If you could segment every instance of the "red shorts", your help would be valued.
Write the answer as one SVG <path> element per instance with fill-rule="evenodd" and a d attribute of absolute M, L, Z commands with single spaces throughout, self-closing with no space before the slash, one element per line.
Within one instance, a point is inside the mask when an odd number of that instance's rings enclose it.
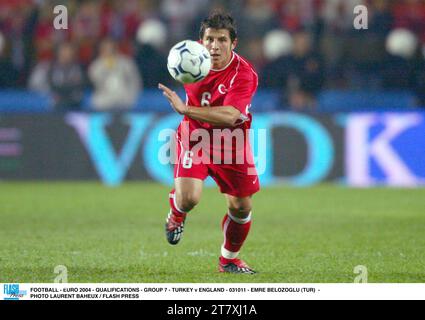
<path fill-rule="evenodd" d="M 227 194 L 240 198 L 250 196 L 259 191 L 260 187 L 258 176 L 254 164 L 245 163 L 241 164 L 215 164 L 210 161 L 207 163 L 199 158 L 188 150 L 184 150 L 183 145 L 176 142 L 176 152 L 177 158 L 174 167 L 174 178 L 179 178 L 183 177 L 188 178 L 196 178 L 204 181 L 209 175 L 213 178 L 219 187 L 221 192 Z"/>

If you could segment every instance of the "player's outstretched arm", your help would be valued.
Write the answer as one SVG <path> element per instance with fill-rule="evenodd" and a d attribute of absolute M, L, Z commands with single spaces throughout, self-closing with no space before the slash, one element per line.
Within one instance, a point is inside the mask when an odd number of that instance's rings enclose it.
<path fill-rule="evenodd" d="M 241 114 L 239 110 L 232 106 L 226 106 L 204 107 L 201 108 L 197 107 L 189 107 L 185 115 L 193 119 L 209 123 L 215 126 L 234 127 Z"/>
<path fill-rule="evenodd" d="M 188 106 L 184 103 L 176 93 L 167 87 L 159 83 L 158 88 L 163 91 L 163 95 L 168 99 L 171 105 L 176 112 L 182 115 L 185 115 L 192 119 L 201 121 L 209 123 L 216 126 L 226 126 L 230 127 L 234 126 L 240 117 L 241 114 L 240 111 L 232 106 L 205 107 L 200 108 Z"/>
<path fill-rule="evenodd" d="M 178 113 L 182 115 L 185 115 L 187 111 L 188 107 L 180 98 L 175 91 L 172 90 L 164 85 L 160 83 L 159 82 L 158 87 L 158 88 L 163 91 L 163 94 L 168 100 L 173 109 Z"/>

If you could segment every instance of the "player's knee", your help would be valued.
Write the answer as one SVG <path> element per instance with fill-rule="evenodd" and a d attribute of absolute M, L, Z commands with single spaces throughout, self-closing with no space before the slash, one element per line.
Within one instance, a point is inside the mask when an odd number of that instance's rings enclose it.
<path fill-rule="evenodd" d="M 231 214 L 237 218 L 244 219 L 248 217 L 251 212 L 252 208 L 251 205 L 247 204 L 239 203 L 235 203 L 237 204 L 232 204 L 229 206 L 229 210 Z"/>
<path fill-rule="evenodd" d="M 177 198 L 177 204 L 181 210 L 185 211 L 189 211 L 191 210 L 199 203 L 200 199 L 200 195 L 193 193 L 187 192 L 189 193 L 181 193 Z"/>

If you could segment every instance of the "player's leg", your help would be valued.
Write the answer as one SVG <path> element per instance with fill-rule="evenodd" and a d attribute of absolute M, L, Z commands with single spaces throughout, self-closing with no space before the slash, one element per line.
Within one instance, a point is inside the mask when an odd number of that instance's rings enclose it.
<path fill-rule="evenodd" d="M 251 225 L 252 195 L 259 191 L 260 187 L 257 174 L 254 167 L 247 164 L 239 165 L 223 165 L 215 166 L 210 170 L 212 176 L 217 183 L 221 192 L 226 196 L 228 209 L 222 222 L 224 241 L 221 250 L 222 255 L 219 260 L 219 269 L 221 272 L 242 273 L 251 274 L 255 272 L 241 260 L 237 258 L 243 244 L 248 235 Z"/>
<path fill-rule="evenodd" d="M 233 259 L 237 257 L 244 242 L 248 235 L 251 225 L 251 219 L 252 199 L 250 196 L 241 198 L 229 195 L 225 195 L 227 200 L 228 211 L 225 215 L 222 222 L 222 227 L 224 235 L 224 242 L 221 251 L 223 257 L 229 259 Z"/>
<path fill-rule="evenodd" d="M 243 197 L 238 197 L 226 194 L 226 196 L 228 207 L 228 211 L 224 217 L 222 223 L 222 228 L 224 236 L 224 242 L 221 249 L 221 256 L 219 260 L 219 269 L 221 272 L 242 273 L 255 273 L 245 262 L 237 258 L 242 246 L 248 235 L 251 225 L 251 220 L 252 200 L 251 196 Z"/>
<path fill-rule="evenodd" d="M 194 208 L 199 201 L 201 196 L 203 184 L 203 180 L 195 178 L 175 178 L 175 188 L 169 193 L 170 211 L 166 221 L 166 227 L 165 225 L 167 240 L 168 242 L 173 245 L 177 244 L 180 240 L 182 236 L 187 213 Z"/>
<path fill-rule="evenodd" d="M 179 209 L 185 212 L 188 212 L 194 208 L 199 202 L 201 197 L 203 185 L 203 180 L 195 178 L 180 177 L 175 179 L 175 201 Z"/>
<path fill-rule="evenodd" d="M 176 162 L 174 168 L 174 173 L 175 189 L 172 190 L 169 195 L 170 211 L 166 220 L 165 230 L 167 241 L 173 245 L 177 244 L 181 239 L 187 214 L 199 201 L 202 193 L 203 181 L 208 176 L 208 170 L 206 165 L 199 161 L 196 154 L 191 153 L 189 148 L 182 143 L 180 139 L 176 136 Z"/>

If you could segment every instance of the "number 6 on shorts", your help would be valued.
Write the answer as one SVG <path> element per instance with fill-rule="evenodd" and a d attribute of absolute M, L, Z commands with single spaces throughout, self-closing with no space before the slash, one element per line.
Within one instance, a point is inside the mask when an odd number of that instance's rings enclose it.
<path fill-rule="evenodd" d="M 189 150 L 187 151 L 185 151 L 182 164 L 183 168 L 188 169 L 190 169 L 192 167 L 193 161 L 192 156 L 193 158 L 193 152 Z"/>

